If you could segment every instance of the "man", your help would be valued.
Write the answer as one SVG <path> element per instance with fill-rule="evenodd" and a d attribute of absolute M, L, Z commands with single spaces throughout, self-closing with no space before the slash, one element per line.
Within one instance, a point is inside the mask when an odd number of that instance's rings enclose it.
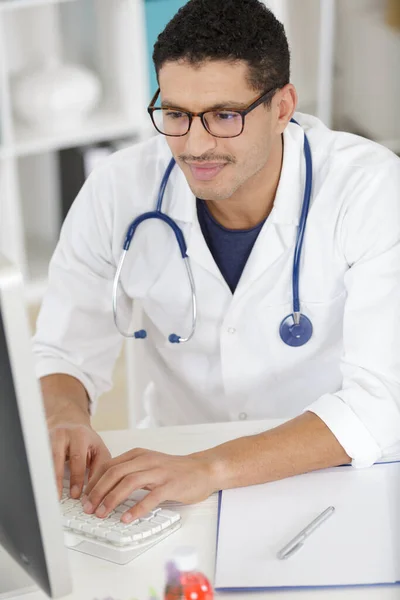
<path fill-rule="evenodd" d="M 160 86 L 159 102 L 149 110 L 161 135 L 115 155 L 89 178 L 68 215 L 50 269 L 49 287 L 38 322 L 35 345 L 59 486 L 66 458 L 70 462 L 72 498 L 81 496 L 85 467 L 90 468 L 90 482 L 82 497 L 86 512 L 104 517 L 136 488 L 151 490 L 146 499 L 122 517 L 126 522 L 139 517 L 166 499 L 191 503 L 202 500 L 216 490 L 260 483 L 345 463 L 366 467 L 385 456 L 400 442 L 400 161 L 388 150 L 353 135 L 332 132 L 312 116 L 295 114 L 298 124 L 290 122 L 297 105 L 296 89 L 290 82 L 288 46 L 283 27 L 259 0 L 192 0 L 183 7 L 159 37 L 153 53 Z M 177 163 L 169 180 L 162 209 L 183 228 L 197 292 L 198 320 L 194 337 L 187 343 L 171 344 L 167 338 L 174 330 L 183 336 L 191 327 L 190 290 L 174 236 L 165 224 L 152 220 L 138 227 L 122 271 L 118 295 L 118 324 L 128 329 L 133 299 L 141 304 L 148 339 L 139 340 L 152 383 L 146 402 L 150 419 L 157 425 L 280 417 L 288 419 L 284 425 L 261 434 L 242 438 L 204 452 L 178 457 L 137 449 L 114 459 L 90 425 L 91 404 L 111 385 L 111 372 L 122 341 L 113 323 L 112 286 L 128 225 L 141 214 L 155 209 L 158 191 L 172 155 Z M 308 343 L 294 348 L 279 337 L 281 321 L 293 312 L 292 283 L 293 258 L 303 202 L 306 175 L 304 131 L 310 143 L 313 166 L 312 195 L 300 265 L 300 311 L 312 322 L 313 333 Z"/>

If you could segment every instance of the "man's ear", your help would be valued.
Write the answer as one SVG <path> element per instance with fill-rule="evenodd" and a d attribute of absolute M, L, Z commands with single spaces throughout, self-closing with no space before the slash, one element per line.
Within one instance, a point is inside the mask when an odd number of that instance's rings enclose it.
<path fill-rule="evenodd" d="M 298 99 L 297 92 L 293 84 L 288 84 L 278 91 L 273 100 L 273 102 L 276 112 L 276 134 L 282 134 L 297 108 Z"/>

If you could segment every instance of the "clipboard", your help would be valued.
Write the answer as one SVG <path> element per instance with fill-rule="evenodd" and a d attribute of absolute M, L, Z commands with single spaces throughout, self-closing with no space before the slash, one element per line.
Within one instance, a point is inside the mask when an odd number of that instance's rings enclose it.
<path fill-rule="evenodd" d="M 370 468 L 357 470 L 347 466 L 332 468 L 266 484 L 224 491 L 219 493 L 215 581 L 215 591 L 220 592 L 271 591 L 301 589 L 365 586 L 398 585 L 400 581 L 400 461 L 377 464 Z M 300 551 L 283 562 L 276 557 L 278 551 L 329 505 L 335 506 L 335 514 L 308 538 Z"/>

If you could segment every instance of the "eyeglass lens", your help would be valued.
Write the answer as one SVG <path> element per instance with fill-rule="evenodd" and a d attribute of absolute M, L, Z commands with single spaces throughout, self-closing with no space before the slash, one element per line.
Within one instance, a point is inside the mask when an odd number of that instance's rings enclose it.
<path fill-rule="evenodd" d="M 234 111 L 221 110 L 219 111 L 211 111 L 204 114 L 204 123 L 208 131 L 215 136 L 226 137 L 234 137 L 240 134 L 243 127 L 243 119 L 241 114 Z M 188 134 L 190 126 L 190 118 L 188 113 L 167 109 L 162 109 L 153 111 L 153 116 L 155 124 L 158 130 L 165 135 L 180 136 Z"/>

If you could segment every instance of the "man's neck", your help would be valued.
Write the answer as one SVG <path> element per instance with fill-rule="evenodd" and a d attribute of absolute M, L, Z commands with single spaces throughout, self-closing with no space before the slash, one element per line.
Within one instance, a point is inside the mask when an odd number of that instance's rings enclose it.
<path fill-rule="evenodd" d="M 243 230 L 253 228 L 267 218 L 272 210 L 281 174 L 283 158 L 283 135 L 271 152 L 267 163 L 264 168 L 247 182 L 229 199 L 225 201 L 208 201 L 207 205 L 214 218 L 223 226 L 229 229 Z"/>

